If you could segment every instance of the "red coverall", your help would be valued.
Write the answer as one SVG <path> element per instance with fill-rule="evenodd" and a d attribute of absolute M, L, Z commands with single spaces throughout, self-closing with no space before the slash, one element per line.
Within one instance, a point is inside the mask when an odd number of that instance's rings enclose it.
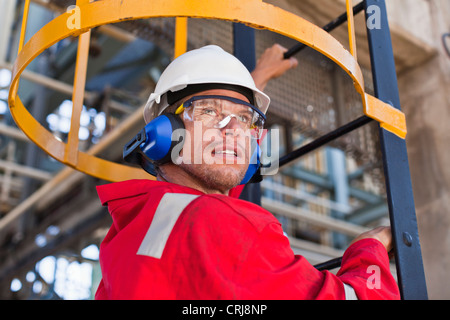
<path fill-rule="evenodd" d="M 344 254 L 341 268 L 336 275 L 326 271 L 319 272 L 303 257 L 294 254 L 280 224 L 270 212 L 252 203 L 237 199 L 241 189 L 232 190 L 229 195 L 206 195 L 194 189 L 174 184 L 149 180 L 132 180 L 97 187 L 101 203 L 108 206 L 113 219 L 113 223 L 100 248 L 100 261 L 103 277 L 96 294 L 96 299 L 340 299 L 346 299 L 344 283 L 352 287 L 358 299 L 399 299 L 398 287 L 390 272 L 388 255 L 384 247 L 379 241 L 372 239 L 360 240 L 349 247 Z"/>

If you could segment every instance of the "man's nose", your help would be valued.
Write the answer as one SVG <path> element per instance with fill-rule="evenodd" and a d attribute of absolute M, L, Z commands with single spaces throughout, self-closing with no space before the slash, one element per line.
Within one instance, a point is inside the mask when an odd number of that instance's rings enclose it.
<path fill-rule="evenodd" d="M 239 121 L 238 121 L 234 115 L 230 115 L 225 118 L 222 121 L 226 120 L 227 122 L 222 124 L 224 125 L 219 129 L 222 131 L 222 135 L 227 136 L 239 136 L 242 129 L 242 128 Z"/>

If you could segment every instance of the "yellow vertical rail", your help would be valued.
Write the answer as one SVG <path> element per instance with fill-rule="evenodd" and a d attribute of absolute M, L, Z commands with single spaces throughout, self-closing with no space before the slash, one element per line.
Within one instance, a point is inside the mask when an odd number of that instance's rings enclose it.
<path fill-rule="evenodd" d="M 187 18 L 185 17 L 176 17 L 175 36 L 174 55 L 174 59 L 181 55 L 187 51 Z"/>
<path fill-rule="evenodd" d="M 353 1 L 351 0 L 346 0 L 347 22 L 348 20 L 348 30 L 349 38 L 350 52 L 356 60 L 357 58 L 356 41 L 354 24 L 353 5 Z"/>
<path fill-rule="evenodd" d="M 20 53 L 23 47 L 25 41 L 25 37 L 27 24 L 28 14 L 29 12 L 30 0 L 25 0 L 23 16 L 22 23 L 20 38 L 19 42 L 18 53 Z"/>
<path fill-rule="evenodd" d="M 91 30 L 79 35 L 78 43 L 77 56 L 73 88 L 72 101 L 72 113 L 70 130 L 68 136 L 68 141 L 65 147 L 64 161 L 73 165 L 76 165 L 78 161 L 78 154 L 79 136 L 80 120 L 84 99 L 86 77 L 90 42 Z M 77 0 L 77 6 L 88 3 L 91 0 Z"/>

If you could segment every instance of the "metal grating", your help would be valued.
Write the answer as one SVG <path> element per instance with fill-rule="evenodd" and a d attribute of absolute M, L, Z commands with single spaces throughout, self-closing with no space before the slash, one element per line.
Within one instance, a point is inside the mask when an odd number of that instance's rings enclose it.
<path fill-rule="evenodd" d="M 299 67 L 290 71 L 275 81 L 270 82 L 265 91 L 270 96 L 272 101 L 268 114 L 268 124 L 279 123 L 285 126 L 289 125 L 294 133 L 298 133 L 306 138 L 313 139 L 325 134 L 334 129 L 355 119 L 363 114 L 361 98 L 354 88 L 352 80 L 340 67 L 323 55 L 310 48 L 306 48 L 296 56 L 300 63 Z M 374 122 L 330 143 L 335 147 L 342 149 L 360 165 L 364 165 L 374 184 L 379 191 L 383 193 L 384 183 L 378 137 L 378 124 Z M 233 23 L 228 21 L 192 18 L 188 20 L 188 50 L 211 44 L 219 45 L 228 52 L 233 53 Z M 153 19 L 121 22 L 115 25 L 128 31 L 141 38 L 155 43 L 169 55 L 173 56 L 174 31 L 175 18 L 158 18 Z M 259 57 L 266 49 L 276 42 L 288 48 L 292 47 L 296 41 L 281 35 L 265 30 L 256 30 L 256 56 Z M 364 75 L 367 93 L 373 93 L 372 77 L 370 71 L 362 69 Z"/>
<path fill-rule="evenodd" d="M 207 45 L 214 44 L 218 45 L 228 52 L 233 53 L 233 26 L 231 22 L 219 20 L 201 19 L 188 19 L 188 50 L 190 50 Z"/>
<path fill-rule="evenodd" d="M 354 88 L 350 77 L 329 59 L 312 49 L 306 48 L 296 56 L 300 62 L 299 67 L 289 72 L 275 81 L 270 82 L 265 91 L 270 96 L 272 101 L 268 116 L 268 124 L 277 123 L 290 126 L 293 132 L 299 133 L 307 138 L 314 139 L 362 115 L 362 105 L 360 97 Z M 373 178 L 382 189 L 385 184 L 381 166 L 381 156 L 378 138 L 378 125 L 374 122 L 334 141 L 332 145 L 345 151 L 361 165 L 365 165 Z M 233 23 L 229 21 L 190 18 L 188 22 L 188 50 L 211 44 L 217 44 L 230 53 L 233 53 Z M 125 30 L 142 39 L 153 42 L 166 53 L 169 57 L 173 57 L 175 18 L 155 18 L 142 20 L 124 21 L 114 25 Z M 291 47 L 297 42 L 281 35 L 265 30 L 256 30 L 256 57 L 260 56 L 265 49 L 275 43 L 279 43 L 287 48 Z M 372 77 L 369 70 L 363 70 L 367 93 L 373 93 Z M 52 4 L 63 9 L 74 4 L 75 0 L 50 0 Z"/>

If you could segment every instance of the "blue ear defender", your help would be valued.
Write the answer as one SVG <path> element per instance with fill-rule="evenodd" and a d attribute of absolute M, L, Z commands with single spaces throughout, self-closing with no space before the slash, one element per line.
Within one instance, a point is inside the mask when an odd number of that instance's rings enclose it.
<path fill-rule="evenodd" d="M 150 122 L 132 139 L 124 146 L 123 153 L 123 159 L 127 162 L 139 165 L 147 172 L 154 176 L 156 176 L 155 164 L 160 165 L 171 161 L 171 153 L 174 147 L 179 143 L 184 143 L 184 136 L 179 136 L 177 140 L 173 135 L 174 131 L 178 129 L 184 129 L 184 124 L 178 115 L 171 114 L 166 114 L 158 117 Z"/>
<path fill-rule="evenodd" d="M 183 135 L 175 137 L 173 132 L 177 129 L 184 129 L 184 123 L 178 115 L 172 114 L 166 114 L 157 117 L 146 125 L 134 138 L 124 145 L 123 152 L 123 159 L 127 162 L 141 166 L 145 171 L 154 176 L 157 176 L 155 165 L 161 165 L 171 161 L 171 154 L 174 147 L 179 143 L 184 143 L 185 140 Z M 255 139 L 252 146 L 253 152 L 251 157 L 249 166 L 243 179 L 239 185 L 261 181 L 260 175 L 256 175 L 260 168 L 260 163 L 261 151 L 259 146 Z"/>
<path fill-rule="evenodd" d="M 255 145 L 254 150 L 250 159 L 250 163 L 243 179 L 240 183 L 240 185 L 251 183 L 259 182 L 262 180 L 260 179 L 255 179 L 261 175 L 256 175 L 256 174 L 260 168 L 261 163 L 260 165 L 261 150 L 258 143 L 257 144 L 255 140 L 256 147 Z"/>

